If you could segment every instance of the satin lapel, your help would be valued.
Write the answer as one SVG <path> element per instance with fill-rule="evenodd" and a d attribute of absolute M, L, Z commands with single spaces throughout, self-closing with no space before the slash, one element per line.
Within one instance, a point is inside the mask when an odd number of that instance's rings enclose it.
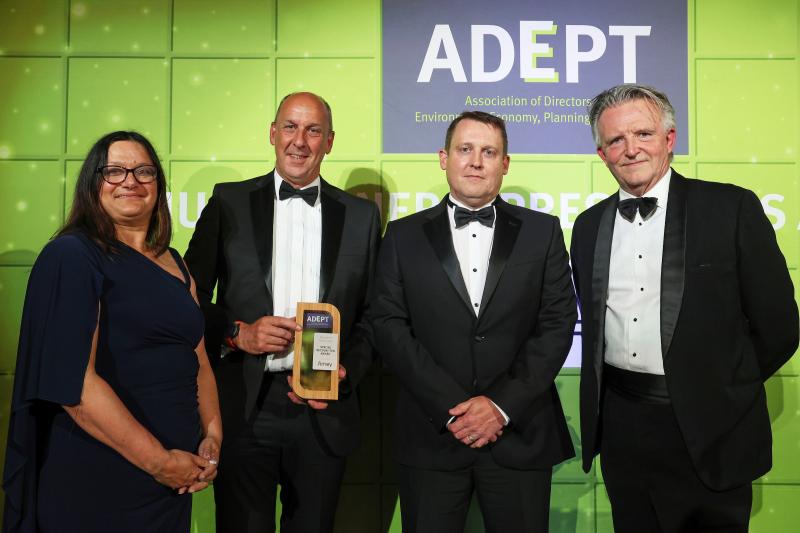
<path fill-rule="evenodd" d="M 264 179 L 260 187 L 250 192 L 250 209 L 253 227 L 254 244 L 258 256 L 268 300 L 269 314 L 273 313 L 272 286 L 272 256 L 274 213 L 274 199 L 275 195 L 274 184 L 274 174 L 270 173 Z"/>
<path fill-rule="evenodd" d="M 593 361 L 598 382 L 598 393 L 600 389 L 600 381 L 602 377 L 602 370 L 604 359 L 604 328 L 606 305 L 608 290 L 611 249 L 617 208 L 619 196 L 616 192 L 609 200 L 600 217 L 594 252 L 592 275 L 592 312 L 596 330 Z"/>
<path fill-rule="evenodd" d="M 660 302 L 662 359 L 667 360 L 671 343 L 681 307 L 684 287 L 685 263 L 687 183 L 685 179 L 674 171 L 670 180 L 664 234 L 661 276 L 661 297 Z"/>
<path fill-rule="evenodd" d="M 494 235 L 485 284 L 481 302 L 481 308 L 478 319 L 480 320 L 483 316 L 500 279 L 508 259 L 515 245 L 520 228 L 520 221 L 508 212 L 504 200 L 498 199 L 495 205 L 496 217 Z"/>
<path fill-rule="evenodd" d="M 423 225 L 423 229 L 441 264 L 451 283 L 465 305 L 469 308 L 471 313 L 474 314 L 466 286 L 461 273 L 460 267 L 453 244 L 446 204 L 443 200 L 438 206 L 431 209 L 430 219 Z"/>
<path fill-rule="evenodd" d="M 319 302 L 325 302 L 333 280 L 345 221 L 345 206 L 334 197 L 332 186 L 321 179 L 321 258 L 320 273 Z"/>
<path fill-rule="evenodd" d="M 262 181 L 259 187 L 250 193 L 250 209 L 254 244 L 263 276 L 264 288 L 266 300 L 265 314 L 269 315 L 273 314 L 272 279 L 272 259 L 274 212 L 274 173 L 269 173 Z M 262 356 L 244 356 L 242 368 L 246 393 L 245 398 L 245 418 L 249 417 L 255 406 L 263 377 L 266 357 Z"/>

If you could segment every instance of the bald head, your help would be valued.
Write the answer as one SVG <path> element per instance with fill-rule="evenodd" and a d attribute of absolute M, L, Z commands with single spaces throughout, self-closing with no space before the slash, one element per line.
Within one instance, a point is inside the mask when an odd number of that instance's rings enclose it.
<path fill-rule="evenodd" d="M 326 100 L 317 94 L 309 92 L 295 92 L 288 94 L 281 99 L 276 110 L 274 122 L 277 122 L 279 116 L 282 108 L 287 101 L 294 98 L 308 98 L 317 100 L 318 102 L 324 109 L 325 114 L 327 118 L 329 131 L 333 132 L 332 117 L 332 112 L 330 107 Z"/>

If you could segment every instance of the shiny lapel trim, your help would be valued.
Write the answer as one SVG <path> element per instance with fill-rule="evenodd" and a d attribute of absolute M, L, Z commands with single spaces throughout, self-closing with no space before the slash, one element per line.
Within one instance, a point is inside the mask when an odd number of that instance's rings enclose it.
<path fill-rule="evenodd" d="M 430 243 L 439 259 L 440 263 L 451 283 L 463 302 L 469 309 L 473 317 L 474 313 L 466 286 L 462 276 L 459 263 L 453 245 L 449 219 L 445 201 L 443 201 L 436 207 L 431 209 L 430 219 L 423 225 L 423 229 Z"/>
<path fill-rule="evenodd" d="M 274 174 L 270 173 L 264 179 L 261 185 L 250 193 L 250 209 L 253 227 L 254 244 L 260 263 L 269 306 L 269 315 L 272 311 L 272 259 L 274 212 Z"/>
<path fill-rule="evenodd" d="M 619 195 L 615 193 L 609 200 L 600 218 L 594 252 L 592 276 L 592 311 L 596 329 L 593 361 L 598 383 L 598 395 L 601 390 L 600 386 L 604 356 L 604 327 L 609 278 L 611 250 Z"/>
<path fill-rule="evenodd" d="M 321 258 L 320 273 L 319 302 L 325 302 L 333 280 L 342 237 L 345 218 L 345 206 L 335 198 L 331 186 L 321 179 Z"/>
<path fill-rule="evenodd" d="M 687 183 L 685 179 L 673 170 L 669 190 L 664 235 L 661 276 L 661 297 L 660 301 L 662 358 L 666 361 L 681 307 L 684 288 L 685 263 Z"/>
<path fill-rule="evenodd" d="M 483 317 L 493 295 L 507 262 L 516 242 L 520 229 L 520 221 L 508 212 L 505 203 L 499 198 L 495 204 L 496 218 L 494 236 L 481 304 L 481 308 L 478 319 Z"/>

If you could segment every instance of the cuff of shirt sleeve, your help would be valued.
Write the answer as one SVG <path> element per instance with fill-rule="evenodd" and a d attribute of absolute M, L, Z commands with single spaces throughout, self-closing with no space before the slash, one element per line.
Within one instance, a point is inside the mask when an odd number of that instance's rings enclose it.
<path fill-rule="evenodd" d="M 510 419 L 507 414 L 503 411 L 503 409 L 498 406 L 493 400 L 492 403 L 497 409 L 503 417 L 504 419 L 504 426 L 508 426 Z"/>

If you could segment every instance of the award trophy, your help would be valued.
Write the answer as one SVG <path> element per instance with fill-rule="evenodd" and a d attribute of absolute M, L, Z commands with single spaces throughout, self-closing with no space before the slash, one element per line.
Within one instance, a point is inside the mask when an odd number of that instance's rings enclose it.
<path fill-rule="evenodd" d="M 340 315 L 338 309 L 331 304 L 319 303 L 298 303 L 296 318 L 303 331 L 295 334 L 294 359 L 292 378 L 292 386 L 295 393 L 302 398 L 320 400 L 338 400 L 339 378 L 338 370 L 339 364 L 339 347 Z"/>

